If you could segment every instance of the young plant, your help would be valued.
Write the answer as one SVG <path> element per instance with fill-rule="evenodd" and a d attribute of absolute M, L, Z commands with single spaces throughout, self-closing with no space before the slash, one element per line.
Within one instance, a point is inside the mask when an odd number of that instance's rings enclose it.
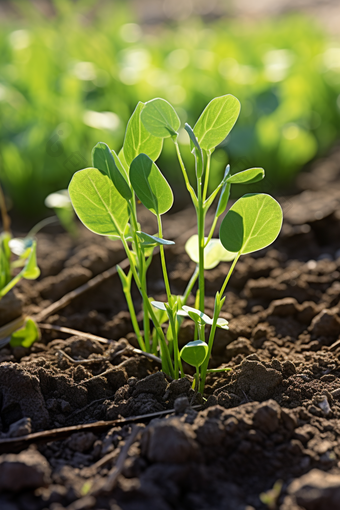
<path fill-rule="evenodd" d="M 122 242 L 130 263 L 130 269 L 127 275 L 118 267 L 132 322 L 140 347 L 148 352 L 159 353 L 162 360 L 162 369 L 171 376 L 176 378 L 185 376 L 181 359 L 195 359 L 196 375 L 196 385 L 203 394 L 208 365 L 217 326 L 226 330 L 229 324 L 220 315 L 225 300 L 224 293 L 234 267 L 241 256 L 264 248 L 273 242 L 279 234 L 282 223 L 282 211 L 280 206 L 271 196 L 264 194 L 247 194 L 237 201 L 227 213 L 221 224 L 219 239 L 213 238 L 218 219 L 226 210 L 232 184 L 254 183 L 265 177 L 263 168 L 253 168 L 231 175 L 229 165 L 220 183 L 208 197 L 211 157 L 216 147 L 225 140 L 238 118 L 240 107 L 239 101 L 231 94 L 211 100 L 192 129 L 187 123 L 185 129 L 189 137 L 195 164 L 196 181 L 194 186 L 190 183 L 178 142 L 178 133 L 181 123 L 177 113 L 165 99 L 154 99 L 145 104 L 139 103 L 128 123 L 123 146 L 118 155 L 104 143 L 98 143 L 93 150 L 91 167 L 77 172 L 73 177 L 69 186 L 69 192 L 75 211 L 82 222 L 93 232 Z M 170 138 L 174 144 L 186 187 L 192 200 L 197 217 L 197 235 L 191 237 L 186 244 L 186 251 L 197 266 L 182 296 L 172 295 L 165 257 L 165 246 L 174 243 L 163 238 L 161 217 L 173 206 L 173 195 L 170 186 L 155 163 L 160 153 L 165 138 Z M 216 293 L 213 318 L 204 313 L 205 293 L 205 270 L 211 269 L 224 260 L 233 262 L 220 290 Z M 167 302 L 154 301 L 148 296 L 146 275 L 156 246 L 159 250 Z M 156 216 L 158 229 L 154 236 L 143 232 L 137 218 L 136 198 Z M 178 346 L 178 334 L 184 315 L 195 321 L 195 343 L 180 352 Z M 131 295 L 132 276 L 142 296 L 144 316 L 142 332 L 139 327 Z M 209 235 L 205 237 L 205 223 L 207 212 L 220 194 Z M 194 308 L 185 306 L 197 280 L 198 284 Z M 209 337 L 206 344 L 206 326 L 210 327 Z M 162 325 L 168 321 L 168 328 L 165 335 Z M 150 318 L 155 329 L 150 331 Z"/>

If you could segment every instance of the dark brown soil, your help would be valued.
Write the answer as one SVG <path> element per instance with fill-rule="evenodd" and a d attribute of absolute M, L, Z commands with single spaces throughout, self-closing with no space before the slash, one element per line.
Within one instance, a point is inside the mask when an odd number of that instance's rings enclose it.
<path fill-rule="evenodd" d="M 281 200 L 285 219 L 282 234 L 272 247 L 240 260 L 230 282 L 223 314 L 231 322 L 229 331 L 219 330 L 213 351 L 211 367 L 229 366 L 233 371 L 207 379 L 205 402 L 193 393 L 189 379 L 171 381 L 163 375 L 157 362 L 132 353 L 126 346 L 137 346 L 118 277 L 112 277 L 43 322 L 88 332 L 112 340 L 110 344 L 43 329 L 41 340 L 30 349 L 5 347 L 0 350 L 0 439 L 13 438 L 48 429 L 176 409 L 175 414 L 134 425 L 116 426 L 104 432 L 76 432 L 65 440 L 35 445 L 19 453 L 8 453 L 0 456 L 0 510 L 85 510 L 89 509 L 158 510 L 246 510 L 270 508 L 284 510 L 331 510 L 340 508 L 340 248 L 340 150 L 335 150 L 328 159 L 317 163 L 311 173 L 301 175 L 298 182 L 301 193 Z M 33 315 L 125 257 L 119 245 L 84 231 L 76 242 L 60 232 L 40 236 L 38 254 L 42 275 L 38 282 L 23 281 L 14 295 L 10 296 L 9 316 L 0 308 L 0 325 L 20 314 L 21 307 Z M 175 247 L 166 251 L 173 293 L 181 293 L 195 268 L 183 250 L 183 243 L 193 232 L 195 220 L 192 210 L 166 218 L 164 228 L 166 237 L 177 239 Z M 228 271 L 228 264 L 223 264 L 207 273 L 207 312 L 212 311 L 214 294 Z M 156 259 L 149 271 L 150 294 L 161 300 L 166 300 L 159 265 Z M 269 507 L 261 501 L 260 494 L 271 490 L 278 480 L 282 481 L 282 493 L 272 495 Z M 181 331 L 181 344 L 193 339 L 192 323 L 186 320 Z M 153 234 L 155 227 L 151 218 L 145 214 L 146 230 Z M 115 475 L 115 465 L 123 460 L 122 469 Z M 88 360 L 85 364 L 71 362 L 70 358 Z M 203 404 L 202 410 L 192 409 L 189 404 Z M 119 455 L 131 438 L 127 454 Z M 135 289 L 134 295 L 137 305 L 140 299 Z"/>

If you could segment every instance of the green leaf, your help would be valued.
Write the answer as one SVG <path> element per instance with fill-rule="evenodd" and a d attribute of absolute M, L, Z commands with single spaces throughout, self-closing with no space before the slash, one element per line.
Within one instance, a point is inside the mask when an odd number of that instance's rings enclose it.
<path fill-rule="evenodd" d="M 168 183 L 155 163 L 145 154 L 141 154 L 133 160 L 130 169 L 130 180 L 134 190 L 141 202 L 153 213 L 158 216 L 165 213 L 172 207 L 173 201 L 173 193 Z"/>
<path fill-rule="evenodd" d="M 224 176 L 223 180 L 224 184 L 223 184 L 221 192 L 216 210 L 215 216 L 218 218 L 225 210 L 227 206 L 228 200 L 229 202 L 231 184 L 227 182 L 227 180 L 230 170 L 230 165 L 227 165 Z"/>
<path fill-rule="evenodd" d="M 38 266 L 37 267 L 36 252 L 36 241 L 33 241 L 33 242 L 29 256 L 25 266 L 22 271 L 22 277 L 26 279 L 32 280 L 38 278 L 40 274 L 40 270 Z"/>
<path fill-rule="evenodd" d="M 206 314 L 195 308 L 184 305 L 177 313 L 178 315 L 186 317 L 190 317 L 194 322 L 199 324 L 203 323 L 207 325 L 213 325 L 213 319 Z M 224 329 L 229 329 L 227 320 L 223 318 L 217 318 L 217 327 Z"/>
<path fill-rule="evenodd" d="M 83 224 L 90 230 L 100 235 L 112 236 L 117 235 L 123 235 L 128 221 L 128 208 L 126 200 L 123 198 L 114 185 L 108 175 L 103 174 L 100 170 L 93 168 L 88 168 L 75 173 L 69 186 L 69 193 L 76 213 Z"/>
<path fill-rule="evenodd" d="M 146 233 L 139 231 L 136 232 L 136 233 L 141 241 L 142 245 L 145 246 L 167 245 L 172 245 L 176 243 L 173 241 L 168 240 L 159 238 L 160 237 L 150 235 Z"/>
<path fill-rule="evenodd" d="M 204 342 L 200 340 L 196 340 L 190 342 L 184 346 L 180 352 L 180 355 L 183 360 L 190 365 L 197 367 L 201 366 L 206 358 L 208 354 L 208 349 L 209 351 L 208 345 Z"/>
<path fill-rule="evenodd" d="M 224 96 L 218 97 L 212 100 L 207 106 L 202 113 L 194 127 L 194 132 L 197 138 L 200 147 L 208 152 L 212 152 L 214 148 L 222 142 L 228 135 L 235 123 L 239 115 L 240 109 L 240 103 L 235 97 L 229 94 Z"/>
<path fill-rule="evenodd" d="M 181 310 L 178 310 L 178 315 L 183 316 L 187 316 L 191 318 L 196 323 L 200 324 L 202 323 L 207 324 L 211 324 L 212 319 L 207 315 L 199 310 L 195 308 L 184 305 Z"/>
<path fill-rule="evenodd" d="M 193 131 L 191 127 L 188 123 L 185 123 L 185 129 L 187 132 L 189 136 L 193 146 L 200 152 L 201 152 L 201 148 Z"/>
<path fill-rule="evenodd" d="M 212 269 L 218 265 L 222 261 L 231 261 L 236 257 L 237 253 L 232 253 L 226 250 L 222 245 L 219 239 L 211 239 L 208 244 L 204 249 L 204 269 L 207 270 Z M 189 238 L 185 245 L 185 249 L 190 258 L 197 264 L 199 263 L 198 234 L 195 234 Z M 205 238 L 206 243 L 207 238 Z"/>
<path fill-rule="evenodd" d="M 128 168 L 134 159 L 140 154 L 143 153 L 149 156 L 153 161 L 157 160 L 162 150 L 163 140 L 155 136 L 145 128 L 141 120 L 141 113 L 144 107 L 144 103 L 139 102 L 128 122 L 125 135 L 123 147 L 124 158 Z"/>
<path fill-rule="evenodd" d="M 237 184 L 248 183 L 248 184 L 257 182 L 263 179 L 265 175 L 264 169 L 260 168 L 251 168 L 246 170 L 245 170 L 228 177 L 227 182 L 231 184 Z"/>
<path fill-rule="evenodd" d="M 151 301 L 152 306 L 156 307 L 155 308 L 159 310 L 166 311 L 165 303 L 164 302 L 156 301 Z"/>
<path fill-rule="evenodd" d="M 99 142 L 94 148 L 92 152 L 93 167 L 98 169 L 106 175 L 110 177 L 113 183 L 123 198 L 128 201 L 132 198 L 132 193 L 129 185 L 125 177 L 125 170 L 123 175 L 116 164 L 116 160 L 120 161 L 118 157 L 104 142 Z M 121 169 L 122 167 L 121 163 L 120 165 Z"/>
<path fill-rule="evenodd" d="M 21 346 L 27 348 L 29 348 L 35 341 L 39 339 L 39 331 L 37 326 L 34 320 L 30 318 L 27 318 L 23 327 L 12 333 L 10 343 L 11 347 Z"/>
<path fill-rule="evenodd" d="M 146 102 L 141 114 L 141 120 L 146 129 L 153 135 L 160 138 L 167 138 L 171 136 L 177 136 L 181 122 L 174 108 L 166 100 L 159 98 Z"/>
<path fill-rule="evenodd" d="M 246 194 L 235 203 L 228 212 L 222 222 L 220 229 L 220 240 L 225 249 L 242 254 L 250 253 L 264 248 L 271 244 L 277 237 L 281 229 L 282 223 L 282 210 L 277 201 L 267 194 Z"/>

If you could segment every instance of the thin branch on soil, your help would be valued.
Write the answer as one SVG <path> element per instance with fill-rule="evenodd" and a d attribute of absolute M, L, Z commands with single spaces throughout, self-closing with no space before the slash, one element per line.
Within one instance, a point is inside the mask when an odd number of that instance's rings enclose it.
<path fill-rule="evenodd" d="M 110 361 L 112 362 L 114 358 L 120 355 L 129 353 L 134 354 L 140 355 L 148 358 L 156 362 L 161 364 L 161 359 L 158 357 L 150 353 L 147 353 L 139 349 L 131 347 L 125 347 L 124 349 L 120 350 L 115 353 L 110 357 L 102 357 L 86 359 L 79 360 L 75 360 L 67 354 L 62 350 L 58 350 L 57 352 L 65 356 L 71 363 L 76 364 L 86 364 L 104 361 Z"/>
<path fill-rule="evenodd" d="M 106 400 L 110 400 L 114 398 L 114 393 L 113 395 L 95 400 L 91 402 L 84 407 L 75 411 L 69 415 L 67 417 L 67 421 L 68 421 L 75 417 L 75 416 L 84 412 L 95 404 L 97 404 L 105 401 Z"/>
<path fill-rule="evenodd" d="M 128 455 L 129 450 L 132 445 L 136 440 L 138 435 L 141 431 L 141 426 L 133 425 L 131 433 L 129 437 L 120 452 L 120 454 L 116 464 L 112 469 L 109 474 L 108 478 L 104 482 L 97 484 L 100 485 L 96 487 L 91 494 L 98 495 L 103 492 L 111 492 L 114 488 L 117 482 L 119 476 L 122 472 L 124 465 Z"/>
<path fill-rule="evenodd" d="M 54 325 L 42 323 L 37 324 L 41 329 L 61 332 L 66 334 L 75 335 L 86 338 L 92 340 L 97 341 L 101 343 L 108 344 L 114 343 L 116 341 L 94 335 L 90 333 L 83 332 L 73 329 L 65 327 Z"/>
<path fill-rule="evenodd" d="M 84 431 L 102 432 L 109 428 L 119 425 L 123 425 L 135 422 L 147 420 L 158 417 L 164 416 L 169 414 L 173 414 L 176 410 L 172 409 L 131 417 L 108 421 L 101 421 L 54 429 L 30 434 L 16 438 L 0 439 L 0 454 L 21 451 L 26 448 L 31 444 L 46 443 L 65 439 L 75 432 Z M 201 409 L 201 405 L 192 406 L 192 409 Z"/>
<path fill-rule="evenodd" d="M 57 353 L 61 355 L 61 359 L 64 355 L 72 364 L 88 364 L 105 361 L 110 361 L 108 357 L 103 357 L 93 358 L 87 359 L 75 360 L 62 350 L 58 350 Z"/>

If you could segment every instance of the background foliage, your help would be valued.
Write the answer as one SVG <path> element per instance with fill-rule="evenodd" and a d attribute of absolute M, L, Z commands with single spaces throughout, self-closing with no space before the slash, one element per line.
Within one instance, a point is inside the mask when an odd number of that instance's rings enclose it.
<path fill-rule="evenodd" d="M 133 14 L 123 7 L 110 4 L 98 9 L 93 1 L 80 4 L 59 0 L 54 2 L 56 13 L 52 18 L 41 17 L 27 2 L 20 4 L 23 16 L 15 20 L 5 20 L 0 28 L 0 152 L 1 180 L 16 209 L 31 215 L 42 214 L 44 199 L 48 193 L 67 186 L 74 171 L 89 165 L 92 146 L 102 140 L 118 152 L 122 144 L 126 122 L 139 101 L 146 101 L 154 97 L 163 97 L 174 105 L 182 121 L 193 125 L 207 102 L 214 97 L 228 93 L 234 94 L 242 103 L 241 115 L 232 133 L 213 157 L 213 169 L 219 169 L 216 184 L 227 161 L 231 163 L 232 172 L 251 166 L 263 166 L 266 170 L 267 188 L 272 192 L 286 187 L 304 164 L 329 147 L 340 134 L 340 44 L 330 40 L 310 19 L 297 15 L 260 23 L 220 20 L 206 24 L 198 19 L 183 23 L 141 27 L 131 22 Z M 180 173 L 172 146 L 167 143 L 159 164 L 173 185 L 178 185 Z M 179 138 L 187 144 L 188 138 L 184 130 Z M 188 145 L 184 157 L 191 157 Z"/>

